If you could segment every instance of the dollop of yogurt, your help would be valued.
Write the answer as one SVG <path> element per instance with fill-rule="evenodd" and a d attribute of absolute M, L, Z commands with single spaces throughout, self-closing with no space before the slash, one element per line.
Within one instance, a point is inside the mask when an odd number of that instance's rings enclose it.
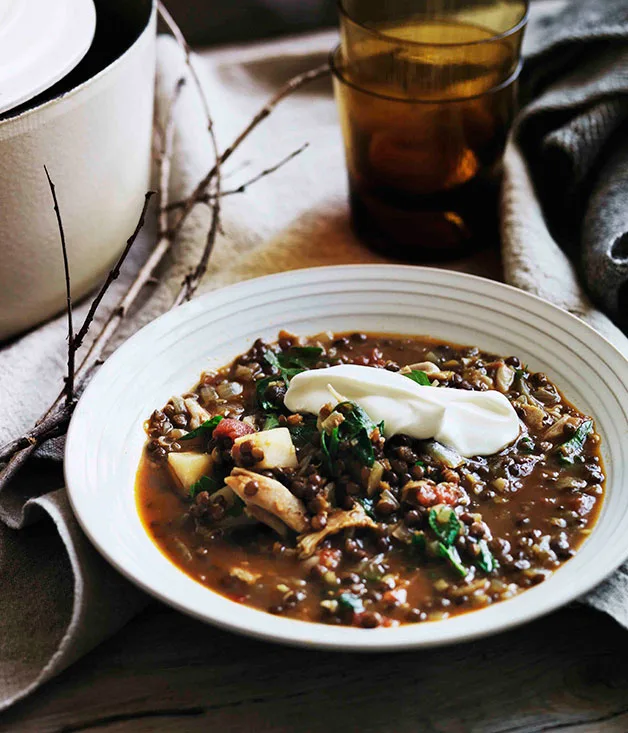
<path fill-rule="evenodd" d="M 402 374 L 372 367 L 355 365 L 341 365 L 324 369 L 308 370 L 293 377 L 285 396 L 285 405 L 290 411 L 317 414 L 324 405 L 330 402 L 334 404 L 345 399 L 358 403 L 375 423 L 384 422 L 384 437 L 403 434 L 419 439 L 434 439 L 451 447 L 464 457 L 485 456 L 497 453 L 515 440 L 519 433 L 519 420 L 516 412 L 506 397 L 498 391 L 469 391 L 450 388 L 420 385 Z"/>

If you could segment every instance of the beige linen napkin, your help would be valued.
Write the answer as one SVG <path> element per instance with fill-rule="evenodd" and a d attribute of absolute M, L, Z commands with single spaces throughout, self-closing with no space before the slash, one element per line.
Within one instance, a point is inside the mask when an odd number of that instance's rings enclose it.
<path fill-rule="evenodd" d="M 30 470 L 0 495 L 0 710 L 21 699 L 120 628 L 148 602 L 147 597 L 118 575 L 100 556 L 81 532 L 69 506 L 60 469 L 62 440 L 48 444 Z M 248 193 L 225 198 L 222 219 L 225 234 L 219 237 L 203 291 L 262 274 L 313 265 L 377 261 L 350 233 L 346 219 L 344 172 L 341 144 L 328 79 L 295 95 L 260 127 L 225 170 L 224 188 L 232 188 L 309 140 L 311 147 L 284 169 L 258 183 Z M 325 35 L 209 53 L 197 60 L 214 115 L 221 146 L 227 145 L 273 92 L 292 75 L 322 63 L 335 38 Z M 5 442 L 26 430 L 60 391 L 65 367 L 66 320 L 63 315 L 0 349 L 0 443 Z M 123 326 L 113 346 L 168 308 L 188 268 L 197 260 L 204 242 L 209 212 L 201 206 L 186 226 L 180 242 L 158 275 L 159 281 Z M 205 122 L 194 85 L 188 81 L 177 108 L 177 128 L 171 197 L 176 200 L 188 192 L 212 164 Z M 163 118 L 173 87 L 186 70 L 179 48 L 168 37 L 159 40 L 159 68 L 157 82 L 157 117 Z M 154 227 L 144 236 L 107 299 L 110 307 L 119 298 L 154 239 Z M 76 311 L 77 323 L 87 311 L 84 303 Z M 43 206 L 42 215 L 55 215 Z"/>
<path fill-rule="evenodd" d="M 146 603 L 146 598 L 108 566 L 86 540 L 69 509 L 59 470 L 59 445 L 49 447 L 32 471 L 0 498 L 0 710 L 22 698 L 113 633 Z M 289 98 L 260 126 L 225 167 L 223 188 L 233 188 L 308 141 L 311 147 L 279 171 L 255 184 L 245 193 L 224 198 L 222 226 L 203 291 L 262 274 L 310 266 L 383 261 L 356 241 L 348 225 L 344 163 L 338 123 L 329 80 L 320 80 Z M 214 115 L 220 146 L 227 145 L 273 92 L 292 75 L 320 64 L 336 41 L 335 33 L 326 33 L 204 53 L 196 62 Z M 611 337 L 618 335 L 583 301 L 575 276 L 545 230 L 516 150 L 510 150 L 507 166 L 507 193 L 504 206 L 504 233 L 517 232 L 535 248 L 532 261 L 507 240 L 504 251 L 508 277 L 583 315 Z M 59 391 L 64 367 L 65 320 L 61 316 L 0 350 L 0 443 L 24 431 Z M 177 129 L 171 198 L 178 199 L 193 187 L 212 163 L 205 121 L 192 83 L 187 83 L 177 109 Z M 181 241 L 159 274 L 159 281 L 119 332 L 118 343 L 168 307 L 188 267 L 199 255 L 207 229 L 208 211 L 200 206 L 184 229 Z M 185 68 L 181 53 L 170 39 L 160 39 L 156 114 L 162 119 L 168 98 Z M 489 252 L 468 262 L 457 262 L 457 269 L 500 277 L 495 257 Z M 145 236 L 108 301 L 113 304 L 152 240 Z M 554 279 L 539 281 L 533 274 L 541 269 L 553 271 Z M 628 623 L 604 598 L 596 603 Z"/>

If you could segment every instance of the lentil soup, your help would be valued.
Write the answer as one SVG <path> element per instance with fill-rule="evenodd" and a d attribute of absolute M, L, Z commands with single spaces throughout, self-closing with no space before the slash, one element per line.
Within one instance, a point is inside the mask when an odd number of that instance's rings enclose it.
<path fill-rule="evenodd" d="M 372 628 L 441 619 L 505 600 L 545 580 L 574 554 L 591 529 L 602 505 L 605 476 L 593 421 L 568 402 L 544 374 L 532 372 L 515 356 L 505 358 L 431 338 L 383 334 L 322 334 L 304 339 L 282 331 L 273 345 L 257 340 L 250 350 L 219 371 L 204 373 L 195 388 L 153 412 L 145 425 L 148 438 L 137 476 L 137 506 L 146 530 L 163 553 L 190 577 L 235 601 L 273 613 L 308 621 Z M 315 414 L 289 411 L 284 401 L 292 379 L 299 373 L 347 364 L 368 366 L 402 375 L 431 390 L 496 391 L 505 396 L 520 420 L 516 439 L 492 455 L 464 457 L 449 445 L 404 434 L 385 435 L 384 423 L 375 424 L 359 405 L 338 395 Z"/>

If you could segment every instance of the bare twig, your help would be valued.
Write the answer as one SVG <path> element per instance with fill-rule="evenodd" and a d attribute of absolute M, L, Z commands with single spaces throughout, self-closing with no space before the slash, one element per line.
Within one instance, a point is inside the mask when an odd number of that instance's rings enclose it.
<path fill-rule="evenodd" d="M 62 433 L 69 422 L 75 403 L 75 399 L 79 396 L 92 373 L 95 365 L 101 357 L 105 345 L 124 315 L 120 303 L 110 317 L 102 330 L 95 339 L 78 369 L 74 368 L 77 347 L 73 344 L 74 338 L 70 342 L 68 351 L 69 373 L 71 375 L 72 397 L 70 401 L 66 382 L 66 387 L 48 410 L 28 433 L 2 447 L 0 451 L 0 461 L 12 460 L 16 455 L 25 450 L 30 452 L 43 442 Z M 127 242 L 126 255 L 136 239 L 144 223 L 149 201 L 154 192 L 147 192 L 141 214 L 134 232 Z M 11 462 L 0 471 L 0 484 L 4 483 L 12 474 L 9 470 Z M 116 278 L 107 278 L 110 284 Z"/>
<path fill-rule="evenodd" d="M 180 78 L 175 86 L 174 93 L 169 105 L 167 113 L 160 152 L 159 181 L 159 216 L 158 220 L 159 228 L 159 239 L 166 237 L 169 229 L 168 215 L 169 199 L 169 188 L 172 154 L 173 150 L 175 125 L 174 124 L 174 111 L 181 92 L 186 82 L 184 78 Z"/>
<path fill-rule="evenodd" d="M 127 241 L 126 245 L 118 260 L 107 276 L 107 277 L 93 301 L 80 329 L 73 340 L 73 347 L 75 351 L 81 346 L 102 300 L 111 285 L 119 276 L 121 268 L 141 230 L 144 226 L 146 213 L 151 197 L 157 192 L 150 191 L 145 194 L 144 204 L 141 215 L 134 231 Z"/>
<path fill-rule="evenodd" d="M 277 163 L 263 170 L 237 187 L 232 189 L 224 190 L 220 193 L 222 197 L 243 193 L 252 185 L 253 185 L 265 177 L 270 175 L 278 170 L 302 153 L 309 147 L 309 143 L 306 143 L 283 158 Z"/>
<path fill-rule="evenodd" d="M 23 466 L 28 460 L 36 448 L 38 444 L 31 444 L 12 455 L 9 461 L 0 474 L 1 478 L 1 482 L 3 485 L 9 482 L 13 477 Z"/>
<path fill-rule="evenodd" d="M 71 405 L 74 400 L 75 350 L 74 343 L 73 310 L 71 291 L 71 283 L 67 247 L 63 223 L 58 203 L 55 186 L 50 176 L 45 164 L 44 169 L 52 197 L 60 239 L 63 259 L 66 294 L 66 308 L 68 324 L 68 354 L 67 359 L 68 373 L 65 379 L 65 384 L 66 404 Z"/>
<path fill-rule="evenodd" d="M 209 258 L 212 253 L 218 230 L 219 222 L 218 217 L 214 215 L 212 219 L 204 248 L 197 266 L 185 277 L 181 287 L 173 303 L 173 307 L 178 305 L 190 299 L 198 287 L 207 268 Z"/>
<path fill-rule="evenodd" d="M 211 202 L 212 213 L 210 226 L 204 247 L 198 263 L 185 277 L 180 290 L 175 299 L 173 305 L 177 305 L 185 300 L 189 300 L 197 288 L 207 268 L 208 261 L 213 249 L 217 235 L 220 230 L 220 205 L 221 183 L 220 157 L 214 129 L 214 124 L 206 97 L 200 80 L 192 63 L 191 50 L 177 24 L 162 3 L 158 0 L 158 5 L 162 18 L 169 28 L 178 44 L 184 52 L 186 65 L 195 84 L 203 107 L 214 155 L 215 162 L 213 168 L 214 197 Z M 173 237 L 177 234 L 179 227 L 175 227 L 172 233 Z M 178 222 L 182 223 L 182 216 Z"/>
<path fill-rule="evenodd" d="M 181 226 L 191 211 L 213 181 L 212 202 L 212 219 L 205 246 L 197 265 L 186 278 L 174 303 L 178 303 L 190 297 L 198 286 L 207 266 L 220 225 L 219 213 L 220 187 L 220 167 L 281 100 L 304 84 L 329 72 L 326 66 L 298 76 L 288 82 L 264 107 L 220 156 L 218 152 L 211 117 L 198 79 L 189 59 L 189 48 L 178 30 L 179 39 L 184 41 L 187 62 L 198 89 L 207 114 L 208 128 L 217 159 L 212 169 L 197 186 L 180 213 L 174 228 L 168 228 L 168 187 L 173 135 L 171 106 L 159 156 L 160 224 L 159 240 L 134 280 L 95 338 L 75 374 L 74 397 L 79 395 L 100 364 L 106 347 L 128 311 L 146 285 L 154 281 L 153 274 L 170 249 Z M 38 446 L 50 438 L 63 434 L 71 416 L 73 405 L 63 404 L 64 391 L 28 433 L 0 448 L 0 462 L 8 462 L 0 472 L 0 487 L 6 484 Z M 145 218 L 147 202 L 145 198 L 141 221 Z M 81 343 L 85 337 L 80 328 Z"/>
<path fill-rule="evenodd" d="M 268 117 L 279 103 L 286 97 L 308 83 L 327 75 L 330 73 L 330 66 L 326 64 L 298 75 L 289 80 L 258 112 L 227 149 L 222 153 L 217 162 L 203 178 L 183 205 L 180 216 L 172 230 L 177 233 L 193 207 L 202 200 L 212 180 L 216 174 L 218 168 L 224 164 L 241 144 L 262 121 Z"/>
<path fill-rule="evenodd" d="M 231 195 L 245 193 L 248 188 L 263 178 L 277 171 L 300 154 L 309 147 L 309 143 L 305 143 L 299 148 L 293 151 L 288 155 L 281 159 L 279 162 L 257 174 L 235 188 L 221 191 L 221 198 Z M 179 209 L 186 205 L 184 200 L 170 203 L 167 209 L 172 210 Z M 207 203 L 213 199 L 212 195 L 206 192 L 198 202 Z"/>
<path fill-rule="evenodd" d="M 161 17 L 168 27 L 184 54 L 186 65 L 198 91 L 207 124 L 214 155 L 215 163 L 212 169 L 212 178 L 215 178 L 215 189 L 217 196 L 213 206 L 212 218 L 219 219 L 220 209 L 218 198 L 220 194 L 221 183 L 220 168 L 221 164 L 213 120 L 203 88 L 192 61 L 190 48 L 182 32 L 162 2 L 158 0 L 157 4 Z M 177 234 L 186 217 L 182 215 L 178 221 L 172 236 Z M 214 228 L 213 221 L 210 229 L 219 229 L 219 220 Z"/>

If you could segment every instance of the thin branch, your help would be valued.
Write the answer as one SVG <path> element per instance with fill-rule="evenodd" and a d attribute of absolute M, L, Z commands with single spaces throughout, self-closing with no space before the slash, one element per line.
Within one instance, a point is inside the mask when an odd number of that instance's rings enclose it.
<path fill-rule="evenodd" d="M 47 411 L 28 433 L 0 447 L 0 462 L 12 460 L 25 450 L 30 452 L 47 440 L 63 433 L 69 422 L 75 403 L 75 398 L 79 396 L 91 375 L 94 367 L 99 361 L 106 344 L 124 316 L 124 303 L 128 300 L 130 289 L 112 313 L 100 332 L 94 340 L 87 354 L 76 370 L 74 370 L 75 347 L 70 343 L 72 374 L 72 390 L 73 398 L 71 402 L 63 399 L 67 392 L 67 386 Z M 148 192 L 145 197 L 139 221 L 130 240 L 135 241 L 144 223 L 148 205 L 153 192 Z M 12 476 L 11 462 L 0 471 L 0 486 Z"/>
<path fill-rule="evenodd" d="M 309 147 L 309 143 L 305 143 L 299 148 L 293 151 L 282 159 L 279 162 L 257 174 L 237 187 L 232 189 L 223 190 L 221 193 L 222 198 L 232 195 L 244 193 L 252 185 L 256 183 L 263 178 L 277 171 L 296 157 Z M 185 204 L 185 201 L 178 201 L 169 204 L 169 210 L 181 209 Z M 207 203 L 213 199 L 212 194 L 206 193 L 198 202 Z"/>
<path fill-rule="evenodd" d="M 166 236 L 169 228 L 168 216 L 169 198 L 169 187 L 172 155 L 174 143 L 174 133 L 175 129 L 174 120 L 174 111 L 181 92 L 186 82 L 185 78 L 180 78 L 176 84 L 172 99 L 170 101 L 166 117 L 165 125 L 160 152 L 159 181 L 160 200 L 159 201 L 159 234 L 160 238 Z"/>
<path fill-rule="evenodd" d="M 78 397 L 100 364 L 106 347 L 130 308 L 146 285 L 154 281 L 153 274 L 170 249 L 181 226 L 196 203 L 195 196 L 204 195 L 214 176 L 220 179 L 220 165 L 230 157 L 244 140 L 284 97 L 307 83 L 328 73 L 328 67 L 320 67 L 312 71 L 302 74 L 289 81 L 262 109 L 222 155 L 217 155 L 215 165 L 197 186 L 188 204 L 177 220 L 174 230 L 161 226 L 163 220 L 160 215 L 160 235 L 158 242 L 127 291 L 113 310 L 94 340 L 75 374 L 74 394 Z M 73 405 L 63 405 L 64 391 L 38 421 L 30 432 L 0 448 L 0 462 L 8 462 L 0 472 L 0 488 L 5 485 L 38 446 L 51 437 L 63 434 L 72 413 Z M 181 302 L 190 296 L 199 284 L 208 262 L 219 227 L 219 208 L 213 210 L 212 221 L 205 246 L 199 263 L 187 277 L 175 302 Z M 157 163 L 160 171 L 160 200 L 167 203 L 167 186 L 163 183 L 169 176 L 172 151 L 164 143 Z M 208 123 L 214 144 L 213 126 L 208 116 Z M 219 189 L 214 188 L 215 201 L 220 200 Z M 196 75 L 190 64 L 191 72 Z M 206 101 L 202 95 L 203 102 L 206 106 Z"/>
<path fill-rule="evenodd" d="M 206 240 L 206 243 L 197 266 L 184 278 L 182 285 L 173 303 L 173 308 L 190 299 L 198 287 L 207 268 L 208 262 L 214 246 L 218 230 L 219 222 L 217 216 L 213 216 Z"/>
<path fill-rule="evenodd" d="M 66 294 L 66 306 L 68 326 L 68 353 L 67 358 L 68 372 L 65 382 L 65 386 L 66 402 L 69 407 L 74 400 L 75 355 L 74 339 L 73 316 L 73 307 L 71 293 L 71 285 L 69 265 L 67 247 L 63 223 L 57 198 L 55 185 L 50 176 L 46 165 L 44 165 L 44 169 L 53 200 L 54 207 L 61 244 L 63 259 Z"/>
<path fill-rule="evenodd" d="M 198 91 L 203 108 L 213 149 L 215 163 L 212 169 L 213 172 L 212 177 L 216 177 L 216 191 L 219 196 L 220 192 L 220 168 L 221 164 L 213 120 L 203 88 L 191 58 L 191 49 L 179 27 L 172 17 L 167 9 L 160 0 L 158 0 L 157 5 L 160 15 L 168 27 L 184 54 L 187 67 Z M 176 235 L 185 217 L 181 217 L 172 235 Z M 214 210 L 214 216 L 219 217 L 219 205 L 216 204 Z"/>
<path fill-rule="evenodd" d="M 128 239 L 125 247 L 117 262 L 107 275 L 107 277 L 93 301 L 79 331 L 73 341 L 73 347 L 75 351 L 82 345 L 84 339 L 87 334 L 99 306 L 106 293 L 111 285 L 119 276 L 121 268 L 138 236 L 145 223 L 146 214 L 150 200 L 156 191 L 148 191 L 145 195 L 144 202 L 140 218 L 133 233 Z"/>
<path fill-rule="evenodd" d="M 185 300 L 189 300 L 197 288 L 207 268 L 209 258 L 213 250 L 217 235 L 220 230 L 221 165 L 214 125 L 208 103 L 200 80 L 192 63 L 191 50 L 178 26 L 161 1 L 158 0 L 158 6 L 161 16 L 184 53 L 186 65 L 197 88 L 203 108 L 212 145 L 214 156 L 214 197 L 211 203 L 212 212 L 210 225 L 205 245 L 198 263 L 185 277 L 180 290 L 175 299 L 173 305 L 176 305 Z M 175 238 L 179 227 L 175 227 L 171 235 Z M 178 223 L 183 223 L 181 217 Z"/>
<path fill-rule="evenodd" d="M 1 483 L 3 485 L 7 484 L 28 460 L 37 447 L 37 443 L 33 443 L 13 454 L 6 466 L 5 465 L 0 473 Z"/>
<path fill-rule="evenodd" d="M 177 233 L 193 207 L 202 200 L 212 179 L 216 175 L 217 169 L 225 163 L 235 151 L 259 124 L 271 114 L 274 109 L 283 99 L 303 86 L 330 73 L 330 66 L 326 64 L 298 75 L 289 80 L 258 112 L 251 121 L 242 131 L 228 148 L 222 153 L 217 162 L 203 178 L 182 206 L 181 214 L 174 227 L 172 232 Z"/>

